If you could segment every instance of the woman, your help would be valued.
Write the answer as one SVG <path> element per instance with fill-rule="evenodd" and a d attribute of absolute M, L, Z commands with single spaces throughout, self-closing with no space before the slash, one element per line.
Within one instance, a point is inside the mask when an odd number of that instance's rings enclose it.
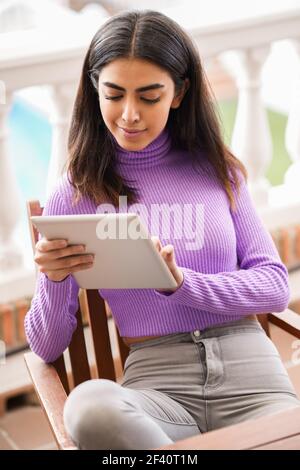
<path fill-rule="evenodd" d="M 289 299 L 288 275 L 270 236 L 257 215 L 247 189 L 245 168 L 223 143 L 198 53 L 190 38 L 175 22 L 160 13 L 149 11 L 130 11 L 111 17 L 94 36 L 85 58 L 70 129 L 68 172 L 47 202 L 44 213 L 49 215 L 105 212 L 107 204 L 120 205 L 119 195 L 125 197 L 129 212 L 152 213 L 155 208 L 164 218 L 148 230 L 177 283 L 176 289 L 165 291 L 149 289 L 101 289 L 100 294 L 109 304 L 121 335 L 130 348 L 122 385 L 106 380 L 91 380 L 76 387 L 67 399 L 64 415 L 66 429 L 80 449 L 146 449 L 164 446 L 176 440 L 286 408 L 300 405 L 275 348 L 262 329 L 255 315 L 264 312 L 281 312 L 287 307 Z M 67 241 L 42 239 L 37 243 L 35 259 L 40 271 L 36 293 L 25 321 L 27 336 L 32 349 L 47 362 L 53 361 L 67 348 L 76 325 L 78 286 L 71 274 L 92 266 L 93 256 L 84 254 L 84 246 L 67 246 Z"/>

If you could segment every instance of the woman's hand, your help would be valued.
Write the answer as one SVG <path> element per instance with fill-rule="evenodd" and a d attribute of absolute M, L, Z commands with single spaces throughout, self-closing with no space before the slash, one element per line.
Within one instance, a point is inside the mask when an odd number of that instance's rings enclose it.
<path fill-rule="evenodd" d="M 174 249 L 173 245 L 169 244 L 163 247 L 158 237 L 153 235 L 151 238 L 154 244 L 158 251 L 161 255 L 166 263 L 178 286 L 174 289 L 156 289 L 157 291 L 162 292 L 174 292 L 180 287 L 182 283 L 184 278 L 182 270 L 178 267 L 176 263 Z"/>
<path fill-rule="evenodd" d="M 68 245 L 66 240 L 50 240 L 43 238 L 36 243 L 35 247 L 36 249 L 34 259 L 38 266 L 39 271 L 47 275 L 48 279 L 58 282 L 64 280 L 69 274 L 86 269 L 92 268 L 94 256 L 90 254 L 84 254 L 85 249 L 85 245 Z"/>

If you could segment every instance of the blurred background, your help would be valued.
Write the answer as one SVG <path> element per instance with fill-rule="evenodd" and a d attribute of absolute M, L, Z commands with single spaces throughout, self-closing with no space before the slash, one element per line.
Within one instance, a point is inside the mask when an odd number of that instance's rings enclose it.
<path fill-rule="evenodd" d="M 300 28 L 300 0 L 272 0 L 245 2 L 234 0 L 154 0 L 150 1 L 102 0 L 91 2 L 87 0 L 0 0 L 0 449 L 54 449 L 55 445 L 34 393 L 23 359 L 23 354 L 27 347 L 22 323 L 34 292 L 36 276 L 27 221 L 26 200 L 38 199 L 43 204 L 58 179 L 66 157 L 66 145 L 71 112 L 84 56 L 90 41 L 96 31 L 107 18 L 117 12 L 130 9 L 156 9 L 172 17 L 190 34 L 198 48 L 210 83 L 225 140 L 237 157 L 243 161 L 249 173 L 249 185 L 256 207 L 273 238 L 283 261 L 289 269 L 291 292 L 290 308 L 300 314 Z M 300 365 L 292 360 L 295 343 L 293 337 L 273 327 L 272 337 L 280 352 L 300 396 Z"/>

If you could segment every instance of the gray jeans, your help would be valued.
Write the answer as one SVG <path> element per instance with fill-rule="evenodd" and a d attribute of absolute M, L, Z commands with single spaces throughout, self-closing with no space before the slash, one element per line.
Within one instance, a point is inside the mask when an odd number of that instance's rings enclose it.
<path fill-rule="evenodd" d="M 65 426 L 73 441 L 82 449 L 148 449 L 160 447 L 181 439 L 249 419 L 300 405 L 299 401 L 275 347 L 257 321 L 249 319 L 244 319 L 212 327 L 200 332 L 173 334 L 133 345 L 125 364 L 123 381 L 121 385 L 108 380 L 98 379 L 85 382 L 76 387 L 68 397 L 64 411 Z"/>

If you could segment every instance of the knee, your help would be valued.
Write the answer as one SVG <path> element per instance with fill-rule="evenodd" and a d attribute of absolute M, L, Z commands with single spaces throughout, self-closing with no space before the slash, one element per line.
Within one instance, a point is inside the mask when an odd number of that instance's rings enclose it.
<path fill-rule="evenodd" d="M 82 449 L 113 449 L 122 448 L 123 443 L 121 441 L 126 434 L 123 423 L 125 424 L 124 413 L 124 408 L 123 391 L 120 385 L 108 380 L 90 380 L 79 385 L 71 392 L 67 399 L 64 409 L 64 422 L 67 431 L 77 446 Z"/>

